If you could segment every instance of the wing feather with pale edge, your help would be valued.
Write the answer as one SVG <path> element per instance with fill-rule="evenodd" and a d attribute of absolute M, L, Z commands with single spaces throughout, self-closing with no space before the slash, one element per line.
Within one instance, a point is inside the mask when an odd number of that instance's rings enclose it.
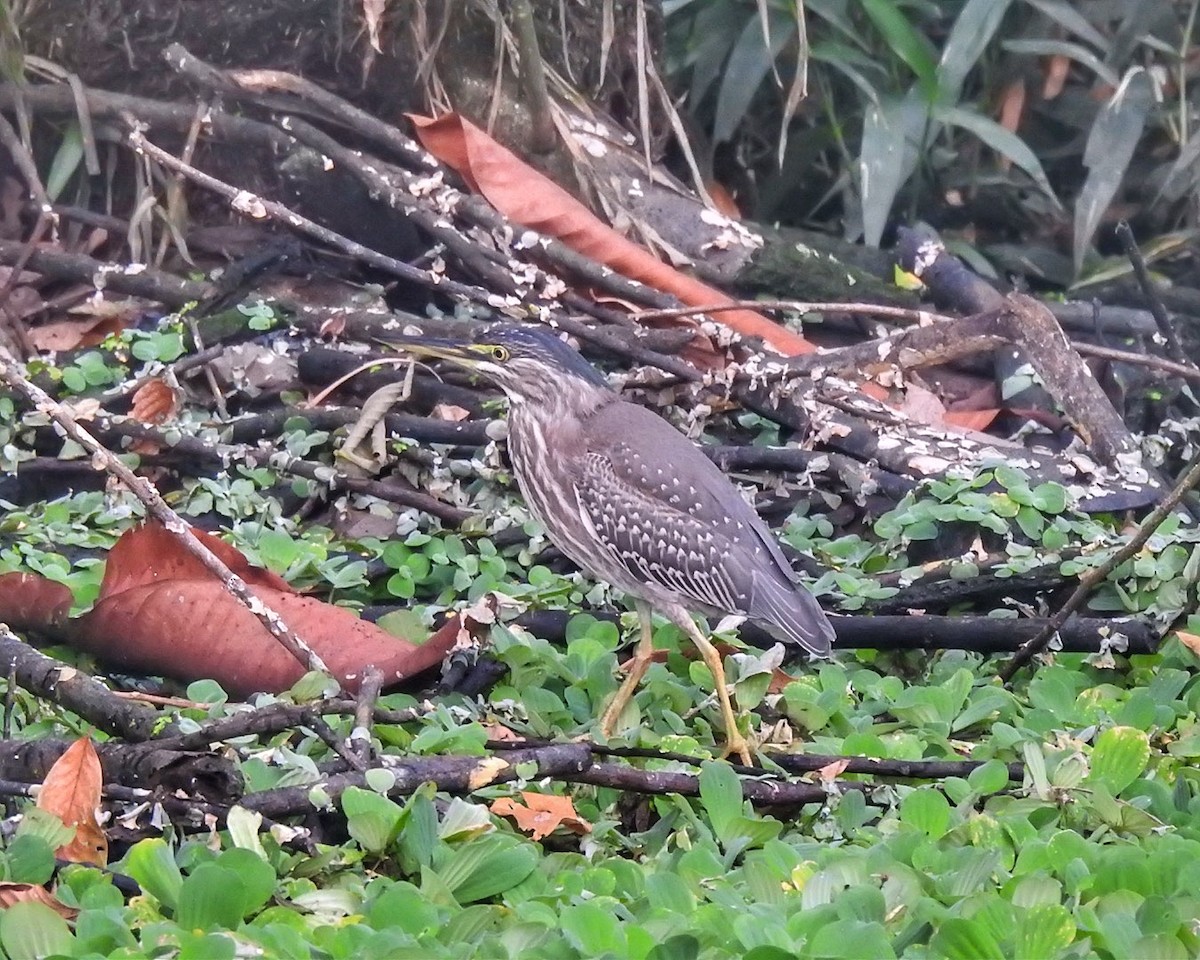
<path fill-rule="evenodd" d="M 575 476 L 575 490 L 582 512 L 606 548 L 612 561 L 636 582 L 650 583 L 679 594 L 681 600 L 775 624 L 789 639 L 820 655 L 829 652 L 833 631 L 815 599 L 800 585 L 769 529 L 732 484 L 685 436 L 645 408 L 619 401 L 606 408 L 607 420 L 591 424 L 588 449 Z M 641 441 L 635 445 L 624 440 L 633 430 Z"/>

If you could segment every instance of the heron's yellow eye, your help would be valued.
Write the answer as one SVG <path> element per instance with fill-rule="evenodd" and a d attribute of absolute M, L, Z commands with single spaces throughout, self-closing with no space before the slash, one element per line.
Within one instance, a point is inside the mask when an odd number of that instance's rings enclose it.
<path fill-rule="evenodd" d="M 508 350 L 505 347 L 497 345 L 492 347 L 490 352 L 493 359 L 499 362 L 504 362 L 508 360 L 510 355 Z"/>

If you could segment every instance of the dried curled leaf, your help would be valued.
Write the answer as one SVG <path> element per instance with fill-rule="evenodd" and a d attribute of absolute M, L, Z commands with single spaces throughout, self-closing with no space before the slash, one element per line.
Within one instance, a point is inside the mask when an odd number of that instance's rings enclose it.
<path fill-rule="evenodd" d="M 518 828 L 527 833 L 536 841 L 547 836 L 560 826 L 580 835 L 591 833 L 592 825 L 578 815 L 574 809 L 572 799 L 567 796 L 544 794 L 524 790 L 520 795 L 525 804 L 518 803 L 514 798 L 499 798 L 489 807 L 493 814 L 512 818 L 516 821 Z"/>
<path fill-rule="evenodd" d="M 103 782 L 100 760 L 90 739 L 85 737 L 72 744 L 52 766 L 39 790 L 36 806 L 55 815 L 68 827 L 75 827 L 75 837 L 56 851 L 57 857 L 74 862 L 105 866 L 108 859 L 108 842 L 98 818 Z"/>

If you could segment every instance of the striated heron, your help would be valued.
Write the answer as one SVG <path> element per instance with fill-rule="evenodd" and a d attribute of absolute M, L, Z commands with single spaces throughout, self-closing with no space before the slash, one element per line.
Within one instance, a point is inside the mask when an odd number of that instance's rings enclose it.
<path fill-rule="evenodd" d="M 584 570 L 635 598 L 641 637 L 625 678 L 601 719 L 601 731 L 608 738 L 652 660 L 652 608 L 685 631 L 698 648 L 714 678 L 727 740 L 724 756 L 735 754 L 750 764 L 750 746 L 738 728 L 719 654 L 689 612 L 737 614 L 765 624 L 781 639 L 819 656 L 828 655 L 835 633 L 815 599 L 800 585 L 770 530 L 736 488 L 692 442 L 652 411 L 621 399 L 583 356 L 545 329 L 493 325 L 473 343 L 430 338 L 395 338 L 388 342 L 411 353 L 444 359 L 483 375 L 503 390 L 510 401 L 508 446 L 514 473 L 529 509 L 553 543 Z"/>

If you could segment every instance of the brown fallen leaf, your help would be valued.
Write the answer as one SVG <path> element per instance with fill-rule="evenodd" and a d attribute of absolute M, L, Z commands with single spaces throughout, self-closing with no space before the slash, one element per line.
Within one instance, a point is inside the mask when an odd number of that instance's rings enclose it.
<path fill-rule="evenodd" d="M 90 738 L 84 737 L 73 743 L 51 767 L 38 793 L 36 806 L 58 817 L 66 826 L 76 828 L 75 838 L 56 850 L 56 856 L 72 862 L 107 866 L 108 842 L 98 819 L 103 784 L 100 760 Z"/>
<path fill-rule="evenodd" d="M 777 666 L 772 671 L 771 679 L 768 685 L 767 693 L 772 695 L 781 693 L 788 685 L 797 679 Z"/>
<path fill-rule="evenodd" d="M 952 410 L 945 412 L 942 419 L 944 423 L 965 429 L 980 432 L 986 429 L 1002 411 L 1000 408 L 988 408 L 979 410 Z"/>
<path fill-rule="evenodd" d="M 48 907 L 65 919 L 74 920 L 79 911 L 64 904 L 45 888 L 35 884 L 0 881 L 0 908 L 6 909 L 18 902 L 38 902 Z"/>
<path fill-rule="evenodd" d="M 675 269 L 597 218 L 583 203 L 461 116 L 452 112 L 433 118 L 408 114 L 424 147 L 457 172 L 506 217 L 523 226 L 559 240 L 575 251 L 606 265 L 622 275 L 677 296 L 682 302 L 692 305 L 728 304 L 734 301 L 723 292 Z M 786 356 L 813 353 L 816 349 L 808 340 L 753 310 L 735 309 L 712 315 L 716 321 L 744 335 L 759 337 Z"/>
<path fill-rule="evenodd" d="M 16 631 L 39 630 L 53 631 L 67 620 L 73 600 L 71 592 L 65 585 L 48 579 L 38 574 L 21 572 L 0 573 L 0 621 Z"/>
<path fill-rule="evenodd" d="M 142 384 L 134 394 L 131 415 L 140 422 L 152 424 L 162 424 L 175 415 L 178 408 L 178 399 L 174 391 L 160 378 L 151 378 Z"/>
<path fill-rule="evenodd" d="M 110 335 L 122 332 L 128 325 L 128 319 L 112 316 L 89 316 L 79 318 L 54 321 L 31 327 L 29 331 L 29 339 L 38 350 L 46 352 L 66 351 L 98 345 Z"/>
<path fill-rule="evenodd" d="M 470 411 L 465 408 L 453 404 L 443 403 L 439 403 L 434 406 L 431 411 L 431 416 L 436 419 L 453 422 L 458 422 L 467 419 L 470 415 Z"/>
<path fill-rule="evenodd" d="M 124 533 L 109 553 L 99 597 L 90 611 L 67 623 L 68 642 L 128 671 L 173 677 L 187 682 L 203 678 L 216 679 L 232 696 L 285 691 L 303 675 L 304 669 L 266 630 L 259 620 L 225 589 L 224 585 L 156 521 Z M 389 685 L 439 663 L 455 642 L 460 626 L 454 617 L 420 645 L 407 642 L 342 608 L 296 593 L 285 580 L 266 570 L 252 566 L 237 549 L 200 530 L 192 531 L 245 582 L 253 594 L 281 615 L 284 621 L 317 652 L 344 688 L 356 691 L 365 665 L 375 664 Z"/>
<path fill-rule="evenodd" d="M 1200 659 L 1200 636 L 1183 631 L 1176 631 L 1175 635 L 1184 646 L 1196 656 Z"/>
<path fill-rule="evenodd" d="M 592 825 L 577 815 L 571 797 L 524 791 L 520 794 L 525 805 L 520 804 L 513 798 L 499 798 L 489 807 L 492 813 L 499 816 L 510 817 L 516 821 L 518 828 L 527 833 L 536 841 L 547 836 L 560 826 L 580 835 L 591 833 Z"/>
<path fill-rule="evenodd" d="M 836 780 L 847 768 L 849 764 L 849 759 L 839 759 L 828 764 L 820 768 L 815 771 L 819 780 L 825 783 L 830 783 Z"/>

